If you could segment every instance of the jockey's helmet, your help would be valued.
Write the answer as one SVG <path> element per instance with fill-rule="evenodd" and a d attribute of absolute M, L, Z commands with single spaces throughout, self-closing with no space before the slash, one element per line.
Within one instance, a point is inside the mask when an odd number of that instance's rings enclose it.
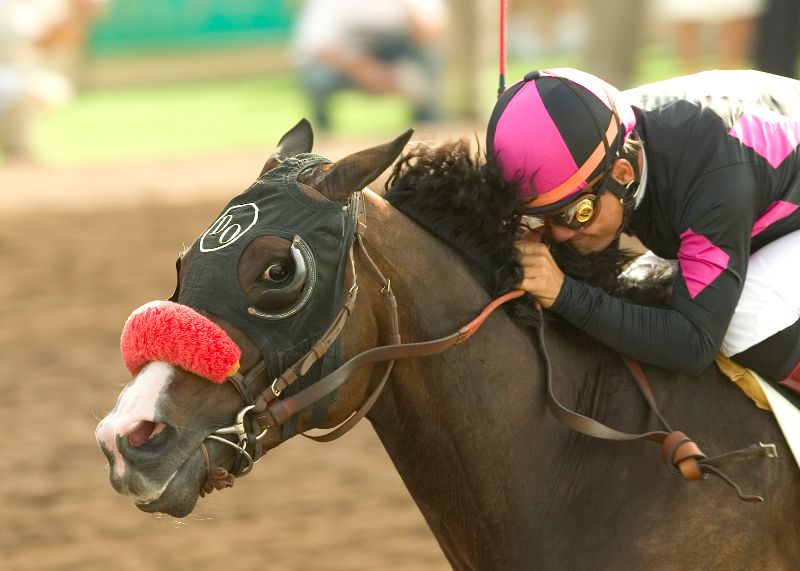
<path fill-rule="evenodd" d="M 599 189 L 607 177 L 614 162 L 634 128 L 636 120 L 632 109 L 613 86 L 588 73 L 568 68 L 558 68 L 528 73 L 523 79 L 506 90 L 497 101 L 488 126 L 487 151 L 496 159 L 505 180 L 517 182 L 524 212 L 535 216 L 562 211 L 577 203 L 581 195 L 589 191 L 586 184 L 601 175 Z"/>

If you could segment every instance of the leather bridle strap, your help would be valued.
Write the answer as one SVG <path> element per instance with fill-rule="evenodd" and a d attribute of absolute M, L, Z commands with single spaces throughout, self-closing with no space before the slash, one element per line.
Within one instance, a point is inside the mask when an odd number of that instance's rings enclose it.
<path fill-rule="evenodd" d="M 269 428 L 283 424 L 293 415 L 339 388 L 351 375 L 364 366 L 379 362 L 430 356 L 440 353 L 468 339 L 483 323 L 493 311 L 506 302 L 524 295 L 522 290 L 514 290 L 492 301 L 475 319 L 452 334 L 438 339 L 425 342 L 409 343 L 382 346 L 367 350 L 353 357 L 337 369 L 308 388 L 290 397 L 270 402 L 264 414 L 257 418 L 261 428 Z"/>
<path fill-rule="evenodd" d="M 764 502 L 763 498 L 756 495 L 745 495 L 738 485 L 716 467 L 714 463 L 724 459 L 761 456 L 768 457 L 777 457 L 774 444 L 754 444 L 747 448 L 737 450 L 711 458 L 706 457 L 695 443 L 682 432 L 672 430 L 658 409 L 650 386 L 639 362 L 624 356 L 623 360 L 634 378 L 645 399 L 666 430 L 641 433 L 628 433 L 616 430 L 600 422 L 580 414 L 567 408 L 560 403 L 554 394 L 550 361 L 545 344 L 542 318 L 537 333 L 546 368 L 548 407 L 552 414 L 563 424 L 573 430 L 592 437 L 616 441 L 650 440 L 662 444 L 662 456 L 668 467 L 675 473 L 680 473 L 685 480 L 690 481 L 705 479 L 709 473 L 721 478 L 734 489 L 741 500 L 752 502 Z"/>
<path fill-rule="evenodd" d="M 328 350 L 341 333 L 355 305 L 357 297 L 358 287 L 355 281 L 355 270 L 353 269 L 354 282 L 341 309 L 329 327 L 305 355 L 279 375 L 255 400 L 253 412 L 257 413 L 265 409 L 268 403 L 279 396 L 284 390 L 306 374 L 311 368 Z M 352 251 L 351 249 L 350 258 L 352 266 Z"/>
<path fill-rule="evenodd" d="M 332 430 L 322 435 L 301 434 L 305 437 L 318 442 L 330 442 L 342 436 L 354 427 L 371 409 L 384 389 L 393 368 L 395 360 L 388 360 L 383 376 L 367 399 L 362 404 L 350 417 Z M 388 345 L 401 345 L 401 337 L 399 331 L 398 306 L 395 296 L 391 288 L 391 280 L 386 278 L 372 258 L 364 245 L 362 233 L 358 232 L 356 236 L 357 243 L 361 252 L 372 269 L 377 275 L 382 285 L 381 293 L 385 298 L 390 332 Z"/>

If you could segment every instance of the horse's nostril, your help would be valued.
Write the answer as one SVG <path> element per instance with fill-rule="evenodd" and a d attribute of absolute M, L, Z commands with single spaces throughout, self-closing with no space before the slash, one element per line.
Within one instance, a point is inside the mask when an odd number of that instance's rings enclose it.
<path fill-rule="evenodd" d="M 158 434 L 167 426 L 163 423 L 144 420 L 140 420 L 134 422 L 124 430 L 121 436 L 127 437 L 128 443 L 133 447 L 137 448 L 145 444 L 152 438 Z"/>
<path fill-rule="evenodd" d="M 174 444 L 177 438 L 177 430 L 172 426 L 159 421 L 139 419 L 140 420 L 132 420 L 118 424 L 115 433 L 115 441 L 116 447 L 122 457 L 128 462 L 143 462 L 154 461 L 164 454 L 168 447 Z"/>

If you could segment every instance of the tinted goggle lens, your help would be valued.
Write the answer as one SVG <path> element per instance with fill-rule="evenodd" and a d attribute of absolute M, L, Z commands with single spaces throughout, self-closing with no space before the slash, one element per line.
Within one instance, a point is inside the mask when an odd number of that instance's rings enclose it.
<path fill-rule="evenodd" d="M 577 230 L 581 229 L 588 225 L 596 216 L 599 210 L 599 204 L 597 195 L 593 194 L 584 194 L 571 203 L 555 212 L 544 214 L 534 215 L 534 217 L 540 219 L 542 223 L 553 224 Z"/>

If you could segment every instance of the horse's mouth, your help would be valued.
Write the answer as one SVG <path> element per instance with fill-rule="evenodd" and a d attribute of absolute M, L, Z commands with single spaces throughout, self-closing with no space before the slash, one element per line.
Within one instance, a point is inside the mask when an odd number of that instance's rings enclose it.
<path fill-rule="evenodd" d="M 116 480 L 112 469 L 111 478 L 113 487 L 122 494 L 130 497 L 136 507 L 142 511 L 150 513 L 163 513 L 176 517 L 184 517 L 192 512 L 200 496 L 200 489 L 205 477 L 204 463 L 199 448 L 197 453 L 193 454 L 170 475 L 165 479 L 163 484 L 158 488 L 150 486 L 148 491 L 139 493 L 131 483 L 130 467 L 124 480 Z M 135 474 L 139 477 L 143 474 Z"/>
<path fill-rule="evenodd" d="M 201 470 L 192 470 L 187 467 L 191 462 L 187 461 L 173 476 L 164 487 L 162 492 L 157 498 L 147 501 L 138 501 L 134 500 L 134 504 L 139 510 L 150 513 L 164 513 L 176 517 L 185 517 L 192 512 L 199 498 L 199 491 L 204 475 Z"/>
<path fill-rule="evenodd" d="M 168 477 L 156 496 L 138 500 L 131 495 L 135 506 L 142 511 L 150 513 L 163 513 L 176 517 L 184 517 L 192 512 L 202 494 L 201 492 L 208 476 L 208 461 L 204 457 L 201 445 L 175 472 Z M 207 445 L 207 452 L 212 460 L 222 461 L 223 465 L 234 461 L 227 447 L 217 448 L 216 444 L 212 443 Z M 219 459 L 215 453 L 222 454 Z"/>
<path fill-rule="evenodd" d="M 117 492 L 129 498 L 139 510 L 150 513 L 163 513 L 176 517 L 184 517 L 192 512 L 197 503 L 208 476 L 208 462 L 201 448 L 208 445 L 207 452 L 213 460 L 224 465 L 235 460 L 228 447 L 223 447 L 198 439 L 196 433 L 179 439 L 162 452 L 144 450 L 146 443 L 135 446 L 126 454 L 120 452 L 113 439 L 98 437 L 98 443 L 108 461 L 110 483 Z M 185 457 L 180 450 L 194 450 Z M 137 454 L 131 457 L 134 450 Z"/>

